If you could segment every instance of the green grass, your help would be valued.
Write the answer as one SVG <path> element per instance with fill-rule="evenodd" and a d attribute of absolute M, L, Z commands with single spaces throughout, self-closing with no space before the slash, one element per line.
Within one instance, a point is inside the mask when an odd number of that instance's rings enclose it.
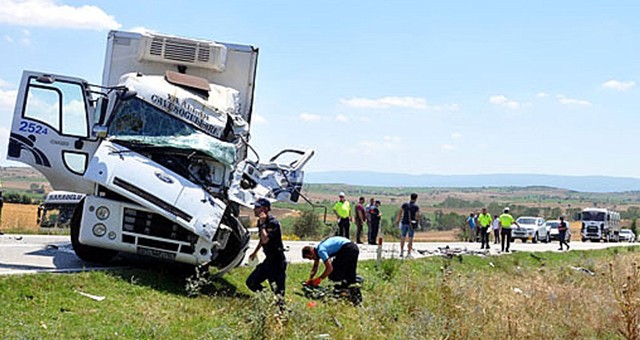
<path fill-rule="evenodd" d="M 185 338 L 248 339 L 271 338 L 313 339 L 322 334 L 329 334 L 332 339 L 413 338 L 620 338 L 619 328 L 625 323 L 612 292 L 622 288 L 621 280 L 629 276 L 625 268 L 640 260 L 639 247 L 625 247 L 598 251 L 558 253 L 518 253 L 496 257 L 461 256 L 448 259 L 436 257 L 411 261 L 386 260 L 377 268 L 373 260 L 359 263 L 359 273 L 366 278 L 363 288 L 364 304 L 360 307 L 332 300 L 309 308 L 308 300 L 299 295 L 301 282 L 308 277 L 311 263 L 290 265 L 288 269 L 286 304 L 290 311 L 280 315 L 273 302 L 271 293 L 253 294 L 243 285 L 250 268 L 237 268 L 221 279 L 201 285 L 200 295 L 191 298 L 185 289 L 185 277 L 176 266 L 154 265 L 149 269 L 124 269 L 112 272 L 89 272 L 74 274 L 47 274 L 0 277 L 1 338 Z M 582 267 L 597 272 L 595 277 L 573 269 L 568 266 Z M 103 301 L 95 301 L 77 292 L 106 296 Z M 607 274 L 608 263 L 615 263 L 619 273 Z M 524 292 L 515 294 L 514 288 Z"/>

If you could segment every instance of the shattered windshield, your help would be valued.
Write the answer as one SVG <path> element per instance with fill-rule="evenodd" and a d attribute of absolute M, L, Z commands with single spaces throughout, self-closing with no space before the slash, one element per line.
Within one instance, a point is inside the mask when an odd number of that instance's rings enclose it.
<path fill-rule="evenodd" d="M 113 139 L 137 142 L 150 145 L 170 147 L 188 150 L 199 150 L 228 166 L 232 166 L 235 162 L 236 148 L 234 144 L 219 140 L 200 131 L 181 120 L 153 106 L 138 98 L 134 98 L 126 101 L 120 101 L 113 113 L 111 121 L 108 126 L 109 134 Z"/>
<path fill-rule="evenodd" d="M 583 213 L 582 211 L 582 220 L 585 221 L 604 221 L 605 219 L 605 213 L 603 212 L 588 211 L 584 211 Z"/>

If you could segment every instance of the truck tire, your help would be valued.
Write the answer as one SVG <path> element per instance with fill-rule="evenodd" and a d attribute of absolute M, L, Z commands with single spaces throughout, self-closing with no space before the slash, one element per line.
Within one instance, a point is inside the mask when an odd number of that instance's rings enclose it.
<path fill-rule="evenodd" d="M 117 253 L 117 251 L 99 248 L 81 244 L 79 241 L 80 226 L 84 202 L 83 198 L 75 209 L 73 217 L 70 222 L 70 231 L 71 241 L 74 251 L 78 257 L 87 262 L 102 263 L 108 263 Z"/>

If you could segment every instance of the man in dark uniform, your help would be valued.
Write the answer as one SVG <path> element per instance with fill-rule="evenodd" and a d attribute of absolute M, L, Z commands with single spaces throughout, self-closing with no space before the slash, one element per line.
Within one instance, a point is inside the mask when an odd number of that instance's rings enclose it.
<path fill-rule="evenodd" d="M 286 259 L 284 253 L 284 247 L 282 241 L 280 223 L 276 218 L 270 215 L 270 202 L 262 197 L 254 203 L 254 214 L 258 218 L 259 241 L 257 247 L 250 256 L 250 259 L 255 258 L 261 248 L 263 249 L 266 259 L 256 267 L 246 280 L 246 284 L 248 288 L 255 292 L 264 289 L 262 282 L 268 280 L 274 292 L 282 299 L 285 293 L 286 269 Z"/>

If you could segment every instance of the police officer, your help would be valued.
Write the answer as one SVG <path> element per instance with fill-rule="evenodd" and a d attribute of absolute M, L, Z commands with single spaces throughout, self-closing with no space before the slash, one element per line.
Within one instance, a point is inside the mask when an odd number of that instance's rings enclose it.
<path fill-rule="evenodd" d="M 490 249 L 489 244 L 489 238 L 490 228 L 492 221 L 492 216 L 488 213 L 486 208 L 482 208 L 482 213 L 478 217 L 478 219 L 480 226 L 481 249 Z"/>
<path fill-rule="evenodd" d="M 254 214 L 258 219 L 259 241 L 257 247 L 250 256 L 251 260 L 255 259 L 260 249 L 263 249 L 266 259 L 256 267 L 246 280 L 246 286 L 254 292 L 263 290 L 262 282 L 268 280 L 274 292 L 282 299 L 285 293 L 286 267 L 286 259 L 284 253 L 284 247 L 282 242 L 280 222 L 270 214 L 271 203 L 262 197 L 254 203 Z"/>
<path fill-rule="evenodd" d="M 500 215 L 499 218 L 501 226 L 501 249 L 504 253 L 505 249 L 505 240 L 506 242 L 506 252 L 509 252 L 509 249 L 511 241 L 511 225 L 516 224 L 519 228 L 519 225 L 509 213 L 509 208 L 505 206 L 503 214 Z"/>

